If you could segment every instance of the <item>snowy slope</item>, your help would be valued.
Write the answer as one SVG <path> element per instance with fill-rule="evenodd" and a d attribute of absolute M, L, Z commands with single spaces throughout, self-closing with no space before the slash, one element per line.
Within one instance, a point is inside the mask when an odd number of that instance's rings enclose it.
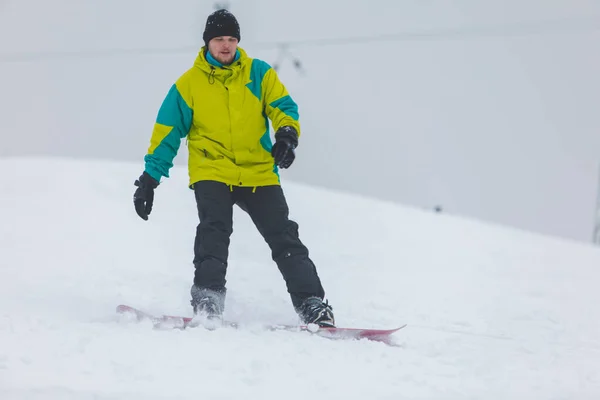
<path fill-rule="evenodd" d="M 600 249 L 536 235 L 290 183 L 283 182 L 294 218 L 300 223 L 300 233 L 317 265 L 339 325 L 385 327 L 406 323 L 410 326 L 394 335 L 399 348 L 363 341 L 331 341 L 306 334 L 244 330 L 155 331 L 146 323 L 136 324 L 119 319 L 113 311 L 118 303 L 132 304 L 157 313 L 190 314 L 188 292 L 192 277 L 192 246 L 197 220 L 192 192 L 186 188 L 187 170 L 176 167 L 171 178 L 159 187 L 150 221 L 139 220 L 132 207 L 133 180 L 140 174 L 142 164 L 23 158 L 0 160 L 0 338 L 0 398 L 5 400 L 56 399 L 303 399 L 307 398 L 382 399 L 591 399 L 600 397 L 600 321 L 597 316 Z M 227 317 L 251 324 L 265 322 L 295 323 L 296 319 L 283 282 L 265 244 L 246 215 L 236 211 L 228 281 Z"/>

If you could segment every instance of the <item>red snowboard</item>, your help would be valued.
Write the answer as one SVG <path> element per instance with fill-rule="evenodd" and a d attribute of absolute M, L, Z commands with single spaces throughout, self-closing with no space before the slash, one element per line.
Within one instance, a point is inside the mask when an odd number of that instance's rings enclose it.
<path fill-rule="evenodd" d="M 303 331 L 308 332 L 332 339 L 365 339 L 389 343 L 391 334 L 407 326 L 406 324 L 396 328 L 390 329 L 380 329 L 346 328 L 338 327 L 332 328 L 301 325 L 268 324 L 263 327 L 267 330 L 272 330 Z M 193 319 L 189 317 L 162 315 L 153 315 L 130 306 L 124 305 L 120 305 L 116 308 L 117 313 L 133 315 L 138 321 L 145 320 L 151 320 L 156 328 L 172 328 L 183 329 L 190 327 Z M 239 323 L 228 321 L 224 321 L 222 326 L 237 328 L 239 327 Z"/>

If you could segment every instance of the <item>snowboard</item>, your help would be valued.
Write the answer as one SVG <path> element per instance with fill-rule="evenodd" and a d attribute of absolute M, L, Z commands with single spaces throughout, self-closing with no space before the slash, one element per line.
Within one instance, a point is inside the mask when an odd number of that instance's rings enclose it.
<path fill-rule="evenodd" d="M 298 332 L 305 332 L 332 339 L 364 339 L 391 344 L 391 335 L 401 329 L 407 326 L 406 324 L 390 329 L 353 328 L 345 327 L 319 327 L 314 325 L 265 324 L 263 328 L 269 331 L 278 331 L 280 330 Z M 160 329 L 183 329 L 195 327 L 193 318 L 184 316 L 162 315 L 155 315 L 141 310 L 137 308 L 122 304 L 116 307 L 117 313 L 131 315 L 138 321 L 148 320 L 152 322 L 155 328 Z M 237 329 L 241 327 L 239 323 L 232 321 L 224 321 L 219 325 L 222 327 L 228 327 Z"/>

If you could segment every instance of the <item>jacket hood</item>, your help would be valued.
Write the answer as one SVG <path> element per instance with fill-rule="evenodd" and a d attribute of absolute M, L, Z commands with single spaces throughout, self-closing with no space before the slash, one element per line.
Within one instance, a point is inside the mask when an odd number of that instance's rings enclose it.
<path fill-rule="evenodd" d="M 218 68 L 209 63 L 206 57 L 206 53 L 208 50 L 207 46 L 203 46 L 200 50 L 198 54 L 194 63 L 194 66 L 201 69 L 203 71 L 209 73 L 213 70 Z M 237 47 L 237 51 L 239 51 L 240 55 L 239 59 L 233 63 L 227 66 L 222 67 L 226 69 L 229 68 L 233 68 L 237 65 L 241 65 L 248 57 L 246 52 L 241 47 Z"/>

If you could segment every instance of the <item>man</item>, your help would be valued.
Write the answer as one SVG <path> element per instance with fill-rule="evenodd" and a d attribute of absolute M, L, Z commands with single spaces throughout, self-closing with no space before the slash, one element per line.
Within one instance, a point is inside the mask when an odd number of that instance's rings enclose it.
<path fill-rule="evenodd" d="M 200 222 L 197 228 L 194 249 L 195 274 L 191 291 L 191 305 L 198 318 L 221 320 L 226 296 L 226 272 L 234 203 L 249 214 L 254 224 L 270 247 L 272 255 L 286 283 L 294 308 L 304 323 L 325 326 L 335 326 L 332 309 L 324 299 L 324 291 L 308 250 L 299 238 L 297 223 L 288 218 L 288 206 L 280 184 L 278 168 L 289 168 L 293 163 L 299 135 L 298 109 L 274 70 L 264 61 L 250 58 L 243 49 L 237 46 L 240 39 L 240 27 L 235 17 L 226 10 L 218 10 L 208 17 L 203 37 L 205 43 L 192 67 L 179 78 L 169 91 L 159 111 L 152 135 L 143 173 L 135 183 L 134 205 L 139 216 L 146 221 L 153 207 L 154 191 L 163 176 L 167 177 L 182 140 L 187 137 L 189 156 L 189 186 L 194 190 Z M 275 144 L 271 140 L 267 117 L 275 129 Z"/>

